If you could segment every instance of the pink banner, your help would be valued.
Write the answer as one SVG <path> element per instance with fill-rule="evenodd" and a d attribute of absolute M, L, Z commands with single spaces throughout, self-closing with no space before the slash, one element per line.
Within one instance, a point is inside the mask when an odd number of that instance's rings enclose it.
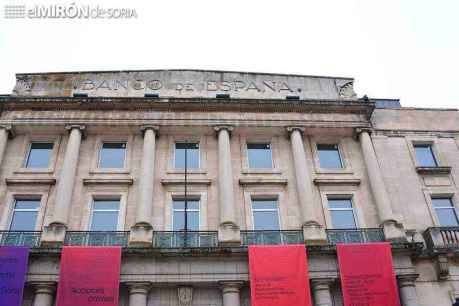
<path fill-rule="evenodd" d="M 57 301 L 56 306 L 114 306 L 118 305 L 121 256 L 121 247 L 70 247 L 63 247 L 61 259 L 61 266 L 57 296 Z"/>

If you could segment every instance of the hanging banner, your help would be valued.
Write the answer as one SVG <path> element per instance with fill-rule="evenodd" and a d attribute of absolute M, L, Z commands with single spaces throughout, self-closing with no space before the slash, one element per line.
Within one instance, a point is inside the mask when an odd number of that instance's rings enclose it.
<path fill-rule="evenodd" d="M 337 251 L 341 280 L 341 284 L 344 302 L 344 306 L 352 306 L 356 305 L 369 306 L 400 306 L 396 281 L 393 267 L 392 258 L 391 247 L 389 243 L 370 243 L 366 244 L 337 244 Z"/>
<path fill-rule="evenodd" d="M 28 263 L 29 247 L 0 247 L 0 305 L 17 306 L 22 306 L 24 282 L 25 284 Z"/>
<path fill-rule="evenodd" d="M 60 272 L 56 306 L 101 306 L 118 306 L 121 254 L 121 247 L 77 247 L 65 246 L 62 251 Z"/>
<path fill-rule="evenodd" d="M 249 246 L 249 268 L 250 274 L 251 306 L 292 306 L 296 305 L 305 306 L 312 306 L 310 292 L 306 251 L 304 245 L 289 245 L 285 246 Z"/>

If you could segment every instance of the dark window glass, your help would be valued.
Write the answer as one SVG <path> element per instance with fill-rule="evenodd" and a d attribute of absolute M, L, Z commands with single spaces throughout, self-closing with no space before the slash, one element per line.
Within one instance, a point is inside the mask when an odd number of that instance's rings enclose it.
<path fill-rule="evenodd" d="M 331 215 L 332 223 L 334 229 L 352 229 L 356 228 L 356 224 L 355 220 L 354 211 L 352 205 L 352 199 L 328 199 L 329 210 Z"/>
<path fill-rule="evenodd" d="M 458 226 L 459 224 L 457 216 L 454 205 L 453 204 L 451 198 L 432 198 L 432 203 L 437 215 L 439 221 L 441 226 Z"/>
<path fill-rule="evenodd" d="M 35 230 L 38 213 L 40 205 L 40 199 L 32 200 L 30 199 L 26 200 L 22 200 L 16 199 L 10 226 L 10 231 L 33 231 Z"/>
<path fill-rule="evenodd" d="M 426 167 L 434 167 L 438 166 L 437 162 L 433 153 L 432 146 L 427 144 L 427 145 L 414 145 L 416 158 L 419 166 Z"/>
<path fill-rule="evenodd" d="M 339 169 L 343 168 L 343 166 L 339 151 L 338 145 L 334 144 L 318 144 L 317 147 L 319 158 L 320 167 L 326 169 Z"/>
<path fill-rule="evenodd" d="M 26 168 L 48 168 L 53 148 L 53 143 L 48 143 L 34 142 L 31 143 L 26 162 Z"/>
<path fill-rule="evenodd" d="M 99 168 L 125 168 L 125 162 L 126 142 L 106 142 L 105 144 L 104 142 L 100 151 L 99 164 Z"/>
<path fill-rule="evenodd" d="M 118 230 L 118 222 L 119 216 L 120 200 L 94 200 L 93 205 L 91 225 L 90 231 L 114 231 Z"/>
<path fill-rule="evenodd" d="M 187 202 L 187 208 L 186 212 L 187 220 L 187 230 L 192 231 L 199 231 L 199 217 L 200 213 L 199 204 L 199 200 L 195 199 L 189 199 Z M 185 199 L 177 199 L 173 201 L 173 230 L 178 231 L 185 230 Z"/>
<path fill-rule="evenodd" d="M 263 143 L 248 143 L 247 148 L 249 168 L 258 169 L 269 169 L 273 167 L 271 145 L 266 143 L 262 144 Z"/>
<path fill-rule="evenodd" d="M 199 153 L 199 143 L 175 143 L 175 169 L 185 169 L 185 150 L 186 152 L 186 156 L 187 168 L 192 169 L 197 169 L 200 167 L 199 162 L 200 162 Z"/>
<path fill-rule="evenodd" d="M 279 217 L 278 209 L 277 200 L 268 200 L 260 199 L 258 200 L 252 200 L 253 225 L 254 230 L 280 230 Z"/>

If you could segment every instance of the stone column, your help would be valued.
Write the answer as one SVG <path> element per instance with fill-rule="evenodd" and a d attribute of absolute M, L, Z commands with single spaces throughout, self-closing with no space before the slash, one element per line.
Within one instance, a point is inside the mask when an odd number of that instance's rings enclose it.
<path fill-rule="evenodd" d="M 357 129 L 361 146 L 370 184 L 379 216 L 384 233 L 387 240 L 405 240 L 406 238 L 402 225 L 396 219 L 393 212 L 391 202 L 386 188 L 378 161 L 368 129 Z"/>
<path fill-rule="evenodd" d="M 236 217 L 234 197 L 233 175 L 232 168 L 232 162 L 230 146 L 230 133 L 234 128 L 230 126 L 218 126 L 214 128 L 218 134 L 218 170 L 219 192 L 219 200 L 220 222 L 218 233 L 219 244 L 234 244 L 239 245 L 241 240 L 240 235 L 240 229 L 237 224 Z"/>
<path fill-rule="evenodd" d="M 242 282 L 222 282 L 221 284 L 223 299 L 223 306 L 240 306 L 240 289 L 242 286 Z"/>
<path fill-rule="evenodd" d="M 314 305 L 317 306 L 333 306 L 332 297 L 330 288 L 334 281 L 335 280 L 331 278 L 327 278 L 325 279 L 312 279 L 311 281 L 313 297 L 314 297 Z"/>
<path fill-rule="evenodd" d="M 142 128 L 144 141 L 143 146 L 143 150 L 141 164 L 141 173 L 139 181 L 138 197 L 136 209 L 136 215 L 135 224 L 131 229 L 129 244 L 139 246 L 151 246 L 153 237 L 153 230 L 151 222 L 152 214 L 154 177 L 155 173 L 154 169 L 155 163 L 155 152 L 156 132 L 158 131 L 158 127 L 154 126 L 146 126 Z"/>
<path fill-rule="evenodd" d="M 14 136 L 14 134 L 11 125 L 0 125 L 0 164 L 3 160 L 3 157 L 6 149 L 8 138 L 10 138 Z"/>
<path fill-rule="evenodd" d="M 306 158 L 306 154 L 304 148 L 303 136 L 304 128 L 300 127 L 288 127 L 287 130 L 290 134 L 291 148 L 292 149 L 298 199 L 301 211 L 303 228 L 303 232 L 305 243 L 312 244 L 327 244 L 326 231 L 319 222 L 315 212 L 314 197 L 314 191 L 311 176 L 311 169 L 309 169 Z"/>
<path fill-rule="evenodd" d="M 147 306 L 147 304 L 148 294 L 151 287 L 150 283 L 146 282 L 133 282 L 131 283 L 127 283 L 128 290 L 129 294 L 129 306 Z"/>
<path fill-rule="evenodd" d="M 400 295 L 402 303 L 402 306 L 419 306 L 416 290 L 415 283 L 416 278 L 417 280 L 418 274 L 410 274 L 408 275 L 400 275 L 397 277 L 398 279 Z"/>
<path fill-rule="evenodd" d="M 55 283 L 53 282 L 45 282 L 41 283 L 34 283 L 30 284 L 32 285 L 34 289 L 34 293 L 33 306 L 53 306 L 53 302 L 55 289 Z"/>
<path fill-rule="evenodd" d="M 67 228 L 68 219 L 71 209 L 73 189 L 74 189 L 76 173 L 79 155 L 80 146 L 83 135 L 84 126 L 78 125 L 67 125 L 66 128 L 70 133 L 64 157 L 64 161 L 57 185 L 56 190 L 56 194 L 54 210 L 52 220 L 47 227 L 45 226 L 42 236 L 42 244 L 49 245 L 63 243 L 65 236 L 65 232 Z"/>

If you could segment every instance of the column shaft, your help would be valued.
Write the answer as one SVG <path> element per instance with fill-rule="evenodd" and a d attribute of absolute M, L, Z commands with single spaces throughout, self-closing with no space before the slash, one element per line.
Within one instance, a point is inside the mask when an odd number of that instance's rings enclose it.
<path fill-rule="evenodd" d="M 155 128 L 151 127 L 147 127 L 144 131 L 143 153 L 141 163 L 141 171 L 138 200 L 136 208 L 136 224 L 143 224 L 147 226 L 151 226 L 152 211 L 153 203 L 153 193 L 155 157 L 155 139 L 156 137 Z"/>
<path fill-rule="evenodd" d="M 291 145 L 292 149 L 297 189 L 298 199 L 301 209 L 303 225 L 310 223 L 320 224 L 319 223 L 315 214 L 313 196 L 313 192 L 312 181 L 310 175 L 310 170 L 307 164 L 306 156 L 304 148 L 303 137 L 300 128 L 292 128 L 290 134 Z"/>
<path fill-rule="evenodd" d="M 33 302 L 32 306 L 53 306 L 54 293 L 55 289 L 55 285 L 53 284 L 36 284 L 34 285 L 35 289 Z"/>
<path fill-rule="evenodd" d="M 333 306 L 332 295 L 331 296 L 330 286 L 333 281 L 334 280 L 328 279 L 326 280 L 312 280 L 312 290 L 314 298 L 314 305 L 317 306 Z"/>
<path fill-rule="evenodd" d="M 398 278 L 399 286 L 399 290 L 402 303 L 402 306 L 419 306 L 416 290 L 415 283 L 415 281 L 418 276 L 417 274 L 415 275 L 407 275 L 409 276 L 400 275 Z"/>
<path fill-rule="evenodd" d="M 230 146 L 230 136 L 228 128 L 219 128 L 218 135 L 218 146 L 219 182 L 220 222 L 221 224 L 228 223 L 232 223 L 236 224 L 235 216 L 234 197 L 233 174 L 231 160 L 232 162 Z"/>
<path fill-rule="evenodd" d="M 147 306 L 148 293 L 150 289 L 150 284 L 148 283 L 130 283 L 128 284 L 129 296 L 129 306 Z"/>
<path fill-rule="evenodd" d="M 394 217 L 391 204 L 383 178 L 369 133 L 363 129 L 359 135 L 361 147 L 363 154 L 364 159 L 367 169 L 369 180 L 372 190 L 381 222 L 391 221 L 394 220 Z"/>
<path fill-rule="evenodd" d="M 4 154 L 5 153 L 8 140 L 8 138 L 10 134 L 11 127 L 9 126 L 0 126 L 0 165 L 3 160 Z"/>
<path fill-rule="evenodd" d="M 52 223 L 67 225 L 69 215 L 71 208 L 71 203 L 73 190 L 75 183 L 75 178 L 82 135 L 81 126 L 69 126 L 70 132 L 69 138 L 66 149 L 63 165 L 56 190 L 56 195 L 55 206 Z"/>
<path fill-rule="evenodd" d="M 222 285 L 223 305 L 224 306 L 240 306 L 240 288 L 242 284 L 238 282 L 234 282 L 236 283 L 223 283 Z"/>

